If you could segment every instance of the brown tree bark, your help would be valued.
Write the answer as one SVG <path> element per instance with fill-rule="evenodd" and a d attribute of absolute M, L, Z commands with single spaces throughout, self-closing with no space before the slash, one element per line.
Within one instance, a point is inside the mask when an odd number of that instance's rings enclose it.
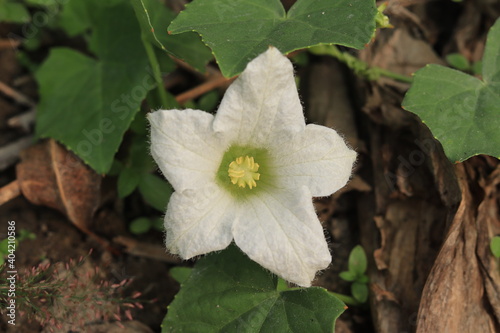
<path fill-rule="evenodd" d="M 369 258 L 370 296 L 370 308 L 375 332 L 500 332 L 500 291 L 499 262 L 491 254 L 489 243 L 493 236 L 500 234 L 500 164 L 497 159 L 485 156 L 477 156 L 456 165 L 448 160 L 440 144 L 417 116 L 400 108 L 406 86 L 386 80 L 371 82 L 352 77 L 333 58 L 321 57 L 314 60 L 308 68 L 301 92 L 305 98 L 308 121 L 333 127 L 341 133 L 358 152 L 357 170 L 350 184 L 330 201 L 317 200 L 316 206 L 332 236 L 333 271 L 337 272 L 346 269 L 341 265 L 347 261 L 348 250 L 358 243 L 357 235 Z M 331 286 L 336 291 L 345 287 L 331 271 L 320 278 L 322 284 Z M 342 317 L 336 331 L 358 332 L 354 325 Z M 403 57 L 404 61 L 416 65 L 404 67 L 410 72 L 419 66 L 415 60 Z M 424 45 L 407 40 L 404 44 L 414 50 Z M 349 202 L 345 207 L 341 196 L 350 191 Z M 358 86 L 358 94 L 354 97 L 349 93 Z M 353 214 L 359 225 L 352 226 Z M 432 58 L 432 50 L 426 50 L 428 57 Z M 347 313 L 356 313 L 354 308 Z"/>

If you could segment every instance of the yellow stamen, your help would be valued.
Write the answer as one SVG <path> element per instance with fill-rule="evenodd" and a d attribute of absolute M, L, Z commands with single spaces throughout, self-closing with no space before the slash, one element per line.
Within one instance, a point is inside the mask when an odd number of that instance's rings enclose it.
<path fill-rule="evenodd" d="M 253 157 L 245 156 L 246 157 L 241 156 L 232 161 L 229 165 L 228 174 L 231 180 L 231 183 L 243 188 L 248 185 L 250 189 L 257 186 L 256 180 L 259 180 L 260 176 L 257 172 L 259 168 L 259 164 L 255 162 Z"/>

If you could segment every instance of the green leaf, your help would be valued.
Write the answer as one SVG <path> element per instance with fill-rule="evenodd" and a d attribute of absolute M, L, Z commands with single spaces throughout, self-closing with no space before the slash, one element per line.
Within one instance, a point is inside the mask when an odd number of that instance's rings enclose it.
<path fill-rule="evenodd" d="M 148 133 L 149 133 L 147 126 L 147 121 L 146 117 L 142 114 L 138 113 L 132 122 L 130 126 L 130 130 L 132 131 L 136 134 L 145 138 L 148 137 Z"/>
<path fill-rule="evenodd" d="M 308 65 L 310 61 L 309 58 L 308 54 L 305 52 L 298 52 L 289 59 L 295 64 L 295 65 L 304 67 Z"/>
<path fill-rule="evenodd" d="M 139 184 L 144 176 L 150 173 L 154 165 L 152 158 L 149 154 L 149 145 L 146 135 L 135 135 L 133 137 L 133 138 L 125 164 L 123 166 L 118 178 L 117 188 L 119 197 L 123 198 L 131 194 Z M 138 115 L 132 124 L 140 122 L 136 119 L 146 118 L 139 114 Z"/>
<path fill-rule="evenodd" d="M 154 48 L 156 57 L 157 58 L 161 73 L 168 73 L 173 72 L 176 68 L 176 64 L 168 54 L 162 50 L 156 47 Z M 179 105 L 174 103 L 173 107 L 177 107 Z"/>
<path fill-rule="evenodd" d="M 453 54 L 448 54 L 446 57 L 446 61 L 453 67 L 457 69 L 462 71 L 466 71 L 470 69 L 472 67 L 471 66 L 468 60 L 462 55 L 458 53 L 451 53 Z"/>
<path fill-rule="evenodd" d="M 477 61 L 472 64 L 472 71 L 474 75 L 481 75 L 482 71 L 482 61 Z"/>
<path fill-rule="evenodd" d="M 134 168 L 140 173 L 149 173 L 154 167 L 154 162 L 149 152 L 149 140 L 147 136 L 141 135 L 135 135 L 131 144 L 127 160 L 127 166 Z"/>
<path fill-rule="evenodd" d="M 164 219 L 159 217 L 158 218 L 154 218 L 150 221 L 152 221 L 152 227 L 157 230 L 163 232 L 164 230 Z"/>
<path fill-rule="evenodd" d="M 0 242 L 0 254 L 8 255 L 9 253 L 8 249 L 9 247 L 9 243 L 12 244 L 10 243 L 8 238 L 6 238 L 1 241 Z M 18 248 L 19 246 L 19 240 L 17 236 L 16 237 L 14 241 L 15 247 Z"/>
<path fill-rule="evenodd" d="M 357 276 L 355 272 L 349 271 L 344 271 L 339 273 L 339 277 L 344 280 L 347 281 L 351 282 L 356 280 Z"/>
<path fill-rule="evenodd" d="M 173 279 L 174 278 L 178 283 L 182 284 L 188 279 L 193 269 L 188 267 L 172 267 L 169 272 Z"/>
<path fill-rule="evenodd" d="M 136 219 L 135 219 L 130 223 L 129 228 L 130 232 L 134 233 L 135 234 L 141 234 L 145 233 L 151 229 L 152 224 L 149 218 L 145 217 L 140 217 Z"/>
<path fill-rule="evenodd" d="M 165 212 L 168 202 L 173 191 L 173 189 L 169 183 L 163 179 L 155 175 L 151 174 L 145 174 L 142 178 L 139 184 L 139 190 L 145 201 L 154 208 L 161 212 Z"/>
<path fill-rule="evenodd" d="M 20 242 L 26 240 L 24 239 L 28 239 L 32 240 L 36 239 L 36 234 L 33 233 L 25 229 L 21 229 L 18 234 L 17 239 Z"/>
<path fill-rule="evenodd" d="M 358 276 L 356 280 L 357 282 L 367 284 L 369 281 L 369 277 L 365 274 L 360 275 L 362 276 Z"/>
<path fill-rule="evenodd" d="M 9 242 L 8 238 L 6 238 L 1 241 L 0 242 L 0 254 L 5 255 L 7 255 L 9 253 L 8 250 L 8 246 Z"/>
<path fill-rule="evenodd" d="M 277 281 L 277 285 L 276 290 L 281 292 L 282 291 L 289 290 L 288 284 L 286 280 L 283 279 L 278 277 Z"/>
<path fill-rule="evenodd" d="M 362 246 L 360 245 L 356 245 L 352 250 L 349 257 L 348 268 L 349 266 L 349 271 L 353 272 L 356 276 L 360 276 L 365 273 L 367 266 L 367 260 L 366 255 Z"/>
<path fill-rule="evenodd" d="M 152 44 L 162 49 L 175 57 L 182 59 L 201 72 L 205 72 L 205 66 L 213 57 L 210 49 L 205 46 L 197 34 L 190 32 L 175 36 L 168 35 L 166 28 L 176 16 L 172 11 L 158 0 L 131 0 L 142 30 Z"/>
<path fill-rule="evenodd" d="M 42 38 L 43 31 L 41 29 L 37 29 L 31 34 L 29 38 L 22 39 L 23 43 L 23 48 L 27 50 L 28 51 L 34 51 L 40 47 Z"/>
<path fill-rule="evenodd" d="M 119 175 L 122 171 L 124 167 L 122 162 L 116 159 L 114 159 L 111 167 L 107 174 L 107 175 L 114 176 L 119 176 Z"/>
<path fill-rule="evenodd" d="M 124 198 L 131 194 L 135 190 L 139 184 L 142 178 L 142 174 L 138 173 L 135 168 L 124 168 L 120 173 L 118 179 L 117 187 L 118 193 L 119 198 Z"/>
<path fill-rule="evenodd" d="M 277 47 L 281 52 L 286 53 L 299 49 L 321 44 L 338 44 L 361 49 L 370 40 L 375 28 L 375 16 L 377 12 L 374 0 L 298 0 L 286 14 L 280 0 L 195 0 L 188 5 L 169 26 L 169 32 L 173 34 L 190 31 L 197 31 L 202 37 L 204 42 L 212 49 L 223 74 L 228 78 L 241 72 L 249 61 L 265 51 L 271 45 Z"/>
<path fill-rule="evenodd" d="M 208 111 L 206 112 L 211 112 L 215 110 L 220 101 L 220 96 L 218 92 L 216 91 L 211 91 L 201 96 L 198 102 L 198 108 L 201 110 Z"/>
<path fill-rule="evenodd" d="M 365 283 L 354 282 L 351 286 L 351 292 L 354 298 L 361 303 L 363 303 L 367 301 L 368 297 L 368 287 Z"/>
<path fill-rule="evenodd" d="M 58 18 L 58 23 L 61 28 L 71 37 L 81 34 L 90 28 L 92 24 L 90 12 L 91 8 L 87 5 L 85 1 L 77 1 L 73 0 L 68 2 L 64 5 L 60 14 Z"/>
<path fill-rule="evenodd" d="M 34 6 L 45 7 L 50 7 L 59 5 L 59 2 L 61 1 L 53 0 L 24 0 L 26 3 Z"/>
<path fill-rule="evenodd" d="M 490 249 L 492 253 L 496 258 L 500 258 L 500 236 L 497 236 L 493 237 L 490 243 Z"/>
<path fill-rule="evenodd" d="M 0 22 L 24 23 L 29 22 L 30 18 L 30 14 L 24 6 L 24 5 L 20 3 L 16 3 L 6 0 L 0 0 Z"/>
<path fill-rule="evenodd" d="M 277 291 L 277 278 L 251 260 L 233 245 L 219 253 L 209 255 L 199 260 L 188 279 L 184 282 L 179 293 L 171 304 L 162 325 L 162 332 L 266 332 L 272 333 L 289 332 L 333 332 L 335 321 L 344 310 L 344 304 L 324 289 L 316 287 L 304 289 Z"/>
<path fill-rule="evenodd" d="M 430 129 L 436 139 L 440 141 L 448 158 L 453 162 L 458 161 L 463 161 L 475 155 L 485 154 L 500 158 L 500 152 L 500 56 L 500 20 L 497 21 L 488 34 L 482 68 L 483 81 L 459 71 L 437 65 L 429 65 L 415 73 L 414 81 L 403 102 L 403 107 L 408 110 L 417 114 Z"/>
<path fill-rule="evenodd" d="M 115 4 L 103 3 L 96 0 L 85 2 L 94 9 L 92 13 L 94 31 L 90 43 L 91 50 L 98 56 L 97 60 L 65 47 L 52 49 L 48 58 L 42 65 L 35 75 L 40 87 L 41 100 L 38 108 L 36 134 L 40 137 L 51 137 L 63 143 L 99 173 L 106 173 L 111 166 L 115 154 L 121 142 L 124 133 L 129 126 L 147 92 L 154 87 L 154 80 L 148 72 L 148 62 L 140 37 L 140 31 L 134 14 L 128 2 L 124 1 Z"/>
<path fill-rule="evenodd" d="M 483 80 L 487 83 L 500 83 L 500 59 L 499 55 L 500 45 L 500 19 L 497 20 L 490 30 L 487 39 L 484 54 L 482 60 L 482 66 Z"/>

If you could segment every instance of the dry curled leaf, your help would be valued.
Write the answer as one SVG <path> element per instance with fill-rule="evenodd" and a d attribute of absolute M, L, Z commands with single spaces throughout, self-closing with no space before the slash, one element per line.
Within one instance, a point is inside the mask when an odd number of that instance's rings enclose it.
<path fill-rule="evenodd" d="M 479 158 L 455 166 L 462 190 L 462 200 L 451 226 L 444 244 L 435 262 L 422 294 L 422 298 L 417 321 L 418 325 L 416 332 L 497 332 L 500 322 L 500 275 L 497 262 L 489 251 L 489 240 L 500 231 L 500 217 L 497 199 L 500 180 L 500 163 L 495 171 L 486 176 L 477 174 L 475 170 L 485 169 L 480 165 L 473 165 L 474 162 L 482 162 Z M 479 185 L 485 194 L 480 200 L 472 195 L 479 190 L 476 178 L 480 178 Z"/>
<path fill-rule="evenodd" d="M 99 205 L 101 177 L 83 163 L 80 159 L 53 140 L 48 140 L 30 147 L 21 153 L 21 161 L 17 166 L 17 178 L 23 195 L 32 203 L 50 207 L 58 210 L 63 213 L 80 229 L 87 232 L 95 211 Z"/>

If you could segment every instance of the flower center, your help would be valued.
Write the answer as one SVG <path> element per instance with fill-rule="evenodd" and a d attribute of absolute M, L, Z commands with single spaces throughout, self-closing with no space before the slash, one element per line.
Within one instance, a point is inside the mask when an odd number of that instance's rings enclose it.
<path fill-rule="evenodd" d="M 228 174 L 231 180 L 231 183 L 243 188 L 248 185 L 250 189 L 257 186 L 256 180 L 259 180 L 260 176 L 257 172 L 259 168 L 259 164 L 255 162 L 253 157 L 245 156 L 241 156 L 232 161 L 229 165 Z"/>

